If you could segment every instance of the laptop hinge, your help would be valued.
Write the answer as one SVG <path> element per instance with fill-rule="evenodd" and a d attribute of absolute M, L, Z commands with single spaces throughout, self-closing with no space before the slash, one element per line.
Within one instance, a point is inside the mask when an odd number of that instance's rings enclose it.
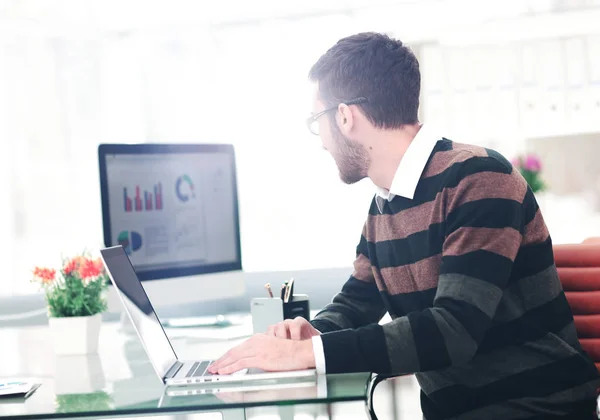
<path fill-rule="evenodd" d="M 175 376 L 179 371 L 183 365 L 183 363 L 176 361 L 167 372 L 165 376 L 165 378 L 169 379 L 175 377 Z"/>

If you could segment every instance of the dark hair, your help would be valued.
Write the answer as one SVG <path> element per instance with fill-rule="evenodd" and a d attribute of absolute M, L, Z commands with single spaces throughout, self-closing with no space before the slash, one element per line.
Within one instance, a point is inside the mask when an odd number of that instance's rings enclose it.
<path fill-rule="evenodd" d="M 309 73 L 309 80 L 319 83 L 319 98 L 329 107 L 359 97 L 366 97 L 369 102 L 359 105 L 368 119 L 378 128 L 398 128 L 403 125 L 417 123 L 421 80 L 418 60 L 410 49 L 399 40 L 395 40 L 384 34 L 369 32 L 358 34 L 341 39 L 332 47 L 314 64 Z"/>

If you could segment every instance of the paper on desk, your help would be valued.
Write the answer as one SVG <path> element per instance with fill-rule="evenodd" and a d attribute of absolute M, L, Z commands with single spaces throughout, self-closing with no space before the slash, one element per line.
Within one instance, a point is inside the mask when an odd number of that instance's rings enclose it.
<path fill-rule="evenodd" d="M 29 382 L 13 381 L 8 382 L 0 382 L 0 397 L 7 396 L 27 396 L 27 394 L 39 387 L 39 384 Z"/>

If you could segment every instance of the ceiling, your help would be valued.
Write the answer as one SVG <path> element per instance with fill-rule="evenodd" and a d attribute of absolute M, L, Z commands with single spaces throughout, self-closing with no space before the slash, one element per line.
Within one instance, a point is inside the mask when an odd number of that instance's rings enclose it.
<path fill-rule="evenodd" d="M 215 27 L 248 24 L 260 24 L 266 21 L 293 19 L 306 19 L 329 15 L 345 15 L 353 18 L 353 27 L 392 32 L 407 41 L 434 41 L 447 40 L 451 43 L 477 42 L 527 36 L 545 36 L 552 31 L 567 35 L 575 32 L 600 30 L 596 22 L 600 21 L 600 0 L 506 0 L 502 1 L 476 0 L 306 0 L 299 1 L 263 0 L 223 0 L 215 1 L 181 0 L 0 0 L 0 33 L 7 35 L 57 37 L 80 39 L 104 37 L 109 34 L 139 30 L 167 30 L 189 28 L 204 30 Z"/>

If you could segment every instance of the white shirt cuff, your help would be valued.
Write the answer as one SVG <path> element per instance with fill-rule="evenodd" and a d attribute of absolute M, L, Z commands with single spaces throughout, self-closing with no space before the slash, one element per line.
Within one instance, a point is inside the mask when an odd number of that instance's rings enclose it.
<path fill-rule="evenodd" d="M 320 336 L 313 336 L 312 339 L 313 350 L 317 374 L 326 374 L 326 365 L 323 345 L 322 340 Z"/>

